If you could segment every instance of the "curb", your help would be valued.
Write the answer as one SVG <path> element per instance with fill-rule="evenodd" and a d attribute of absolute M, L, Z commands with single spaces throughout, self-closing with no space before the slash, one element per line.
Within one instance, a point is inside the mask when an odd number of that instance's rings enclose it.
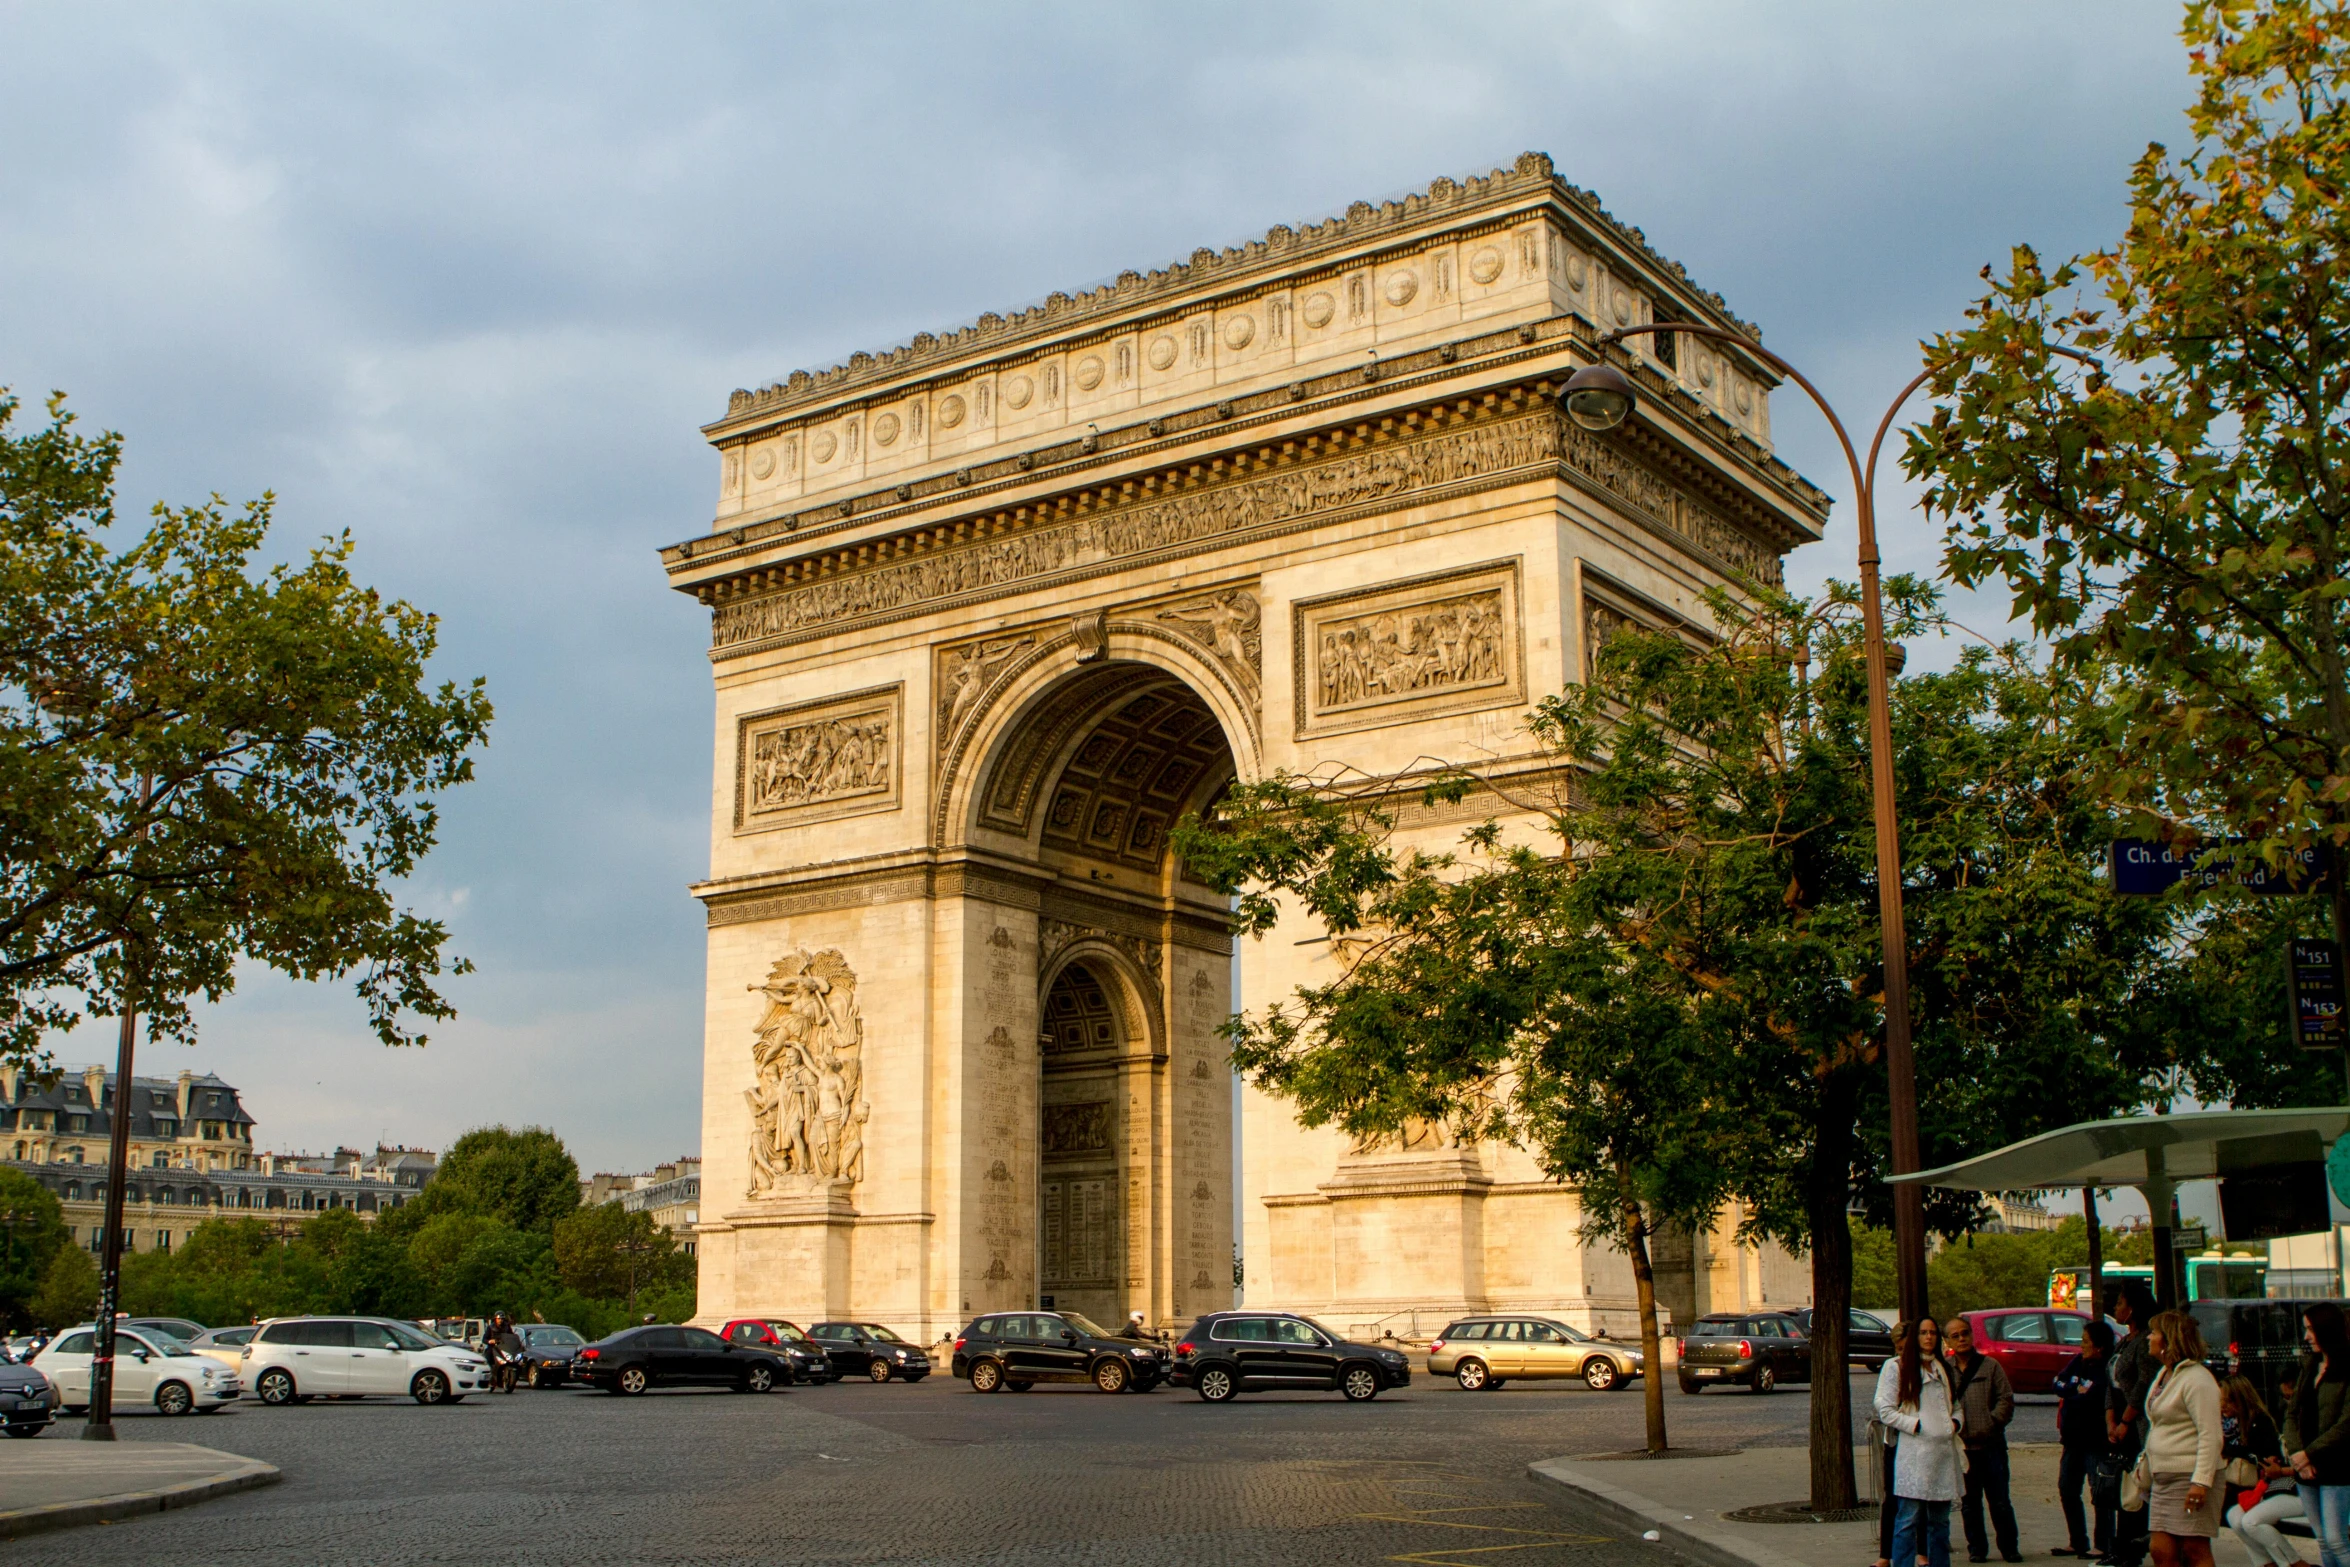
<path fill-rule="evenodd" d="M 1691 1517 L 1679 1507 L 1669 1507 L 1609 1483 L 1592 1469 L 1564 1459 L 1551 1459 L 1528 1465 L 1530 1477 L 1572 1490 L 1612 1524 L 1630 1530 L 1635 1538 L 1650 1528 L 1661 1534 L 1661 1543 L 1708 1567 L 1808 1567 L 1796 1557 L 1751 1543 L 1712 1526 L 1708 1519 Z"/>
<path fill-rule="evenodd" d="M 277 1483 L 283 1474 L 276 1466 L 255 1460 L 244 1460 L 241 1466 L 204 1479 L 148 1490 L 0 1512 L 0 1539 L 15 1538 L 50 1530 L 99 1523 L 189 1506 L 215 1497 Z"/>

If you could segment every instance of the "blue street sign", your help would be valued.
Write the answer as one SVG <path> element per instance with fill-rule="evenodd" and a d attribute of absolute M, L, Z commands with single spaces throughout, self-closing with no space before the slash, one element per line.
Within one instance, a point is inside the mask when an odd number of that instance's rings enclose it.
<path fill-rule="evenodd" d="M 2194 865 L 2204 849 L 2179 847 L 2152 840 L 2125 838 L 2113 842 L 2110 857 L 2114 891 L 2122 896 L 2156 896 L 2185 879 L 2200 887 L 2236 886 L 2255 894 L 2312 893 L 2331 889 L 2331 858 L 2321 846 L 2293 851 L 2282 869 L 2270 867 L 2265 861 L 2247 856 L 2236 862 L 2223 861 L 2201 869 Z"/>

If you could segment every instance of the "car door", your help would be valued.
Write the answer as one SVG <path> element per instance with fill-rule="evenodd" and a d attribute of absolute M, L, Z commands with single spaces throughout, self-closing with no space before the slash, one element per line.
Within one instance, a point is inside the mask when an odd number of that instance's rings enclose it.
<path fill-rule="evenodd" d="M 853 1331 L 847 1324 L 818 1322 L 810 1330 L 810 1335 L 824 1352 L 834 1372 L 840 1375 L 863 1374 L 865 1357 L 855 1342 Z"/>
<path fill-rule="evenodd" d="M 1780 1381 L 1808 1382 L 1811 1374 L 1811 1351 L 1810 1340 L 1800 1325 L 1789 1315 L 1775 1314 L 1758 1321 L 1757 1326 L 1769 1340 L 1771 1363 Z"/>
<path fill-rule="evenodd" d="M 685 1352 L 695 1380 L 706 1383 L 732 1383 L 740 1379 L 748 1350 L 730 1347 L 726 1341 L 703 1329 L 689 1327 L 677 1330 L 682 1334 Z"/>
<path fill-rule="evenodd" d="M 353 1342 L 346 1361 L 346 1392 L 365 1395 L 396 1395 L 408 1392 L 411 1373 L 408 1354 L 385 1325 L 369 1322 L 349 1323 Z"/>
<path fill-rule="evenodd" d="M 298 1390 L 304 1394 L 340 1394 L 348 1389 L 347 1360 L 353 1341 L 348 1321 L 305 1321 L 288 1325 L 293 1332 L 276 1336 L 286 1347 L 285 1364 L 292 1373 Z"/>
<path fill-rule="evenodd" d="M 1541 1321 L 1527 1322 L 1523 1351 L 1525 1368 L 1519 1375 L 1533 1379 L 1567 1378 L 1580 1374 L 1584 1354 L 1588 1352 L 1587 1345 L 1578 1341 L 1562 1325 Z"/>
<path fill-rule="evenodd" d="M 1276 1318 L 1271 1321 L 1275 1372 L 1285 1384 L 1296 1386 L 1328 1387 L 1335 1384 L 1339 1351 L 1334 1343 L 1310 1323 L 1294 1318 Z"/>
<path fill-rule="evenodd" d="M 1089 1353 L 1083 1334 L 1072 1324 L 1057 1315 L 1038 1317 L 1040 1361 L 1046 1375 L 1055 1380 L 1074 1381 L 1087 1379 Z M 874 1345 L 878 1353 L 882 1346 Z"/>
<path fill-rule="evenodd" d="M 1523 1362 L 1522 1324 L 1514 1321 L 1501 1321 L 1489 1324 L 1482 1343 L 1483 1357 L 1493 1378 L 1505 1378 L 1520 1375 Z"/>
<path fill-rule="evenodd" d="M 1225 1318 L 1216 1325 L 1215 1337 L 1230 1353 L 1244 1385 L 1274 1386 L 1282 1384 L 1278 1350 L 1272 1340 L 1272 1323 L 1264 1317 Z"/>
<path fill-rule="evenodd" d="M 89 1364 L 95 1348 L 93 1330 L 82 1329 L 64 1334 L 40 1352 L 32 1363 L 56 1386 L 60 1402 L 70 1405 L 85 1405 L 89 1398 Z"/>

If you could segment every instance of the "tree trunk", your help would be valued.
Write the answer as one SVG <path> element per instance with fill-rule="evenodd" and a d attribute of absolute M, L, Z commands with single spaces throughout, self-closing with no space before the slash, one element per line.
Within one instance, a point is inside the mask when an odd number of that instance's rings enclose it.
<path fill-rule="evenodd" d="M 1822 1510 L 1857 1506 L 1853 1458 L 1848 1361 L 1852 1251 L 1847 1215 L 1856 1093 L 1847 1074 L 1832 1075 L 1824 1085 L 1806 1194 L 1813 1269 L 1810 1428 L 1811 1505 Z"/>
<path fill-rule="evenodd" d="M 1653 1273 L 1649 1248 L 1649 1230 L 1644 1210 L 1638 1200 L 1627 1197 L 1624 1203 L 1627 1250 L 1634 1274 L 1643 1359 L 1642 1377 L 1646 1422 L 1646 1449 L 1659 1455 L 1668 1449 L 1663 1402 L 1661 1352 Z"/>

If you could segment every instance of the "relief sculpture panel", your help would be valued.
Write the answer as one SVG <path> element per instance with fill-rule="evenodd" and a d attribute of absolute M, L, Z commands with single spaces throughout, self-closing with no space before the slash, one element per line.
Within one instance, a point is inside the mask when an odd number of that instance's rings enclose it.
<path fill-rule="evenodd" d="M 899 807 L 900 801 L 901 686 L 753 713 L 738 720 L 735 831 L 757 831 Z"/>
<path fill-rule="evenodd" d="M 753 1115 L 748 1196 L 754 1199 L 821 1191 L 835 1184 L 851 1185 L 862 1179 L 864 1127 L 870 1111 L 862 1091 L 863 1045 L 856 976 L 837 948 L 816 952 L 796 951 L 775 962 L 759 990 L 767 1002 L 751 1048 L 756 1082 L 744 1095 Z"/>
<path fill-rule="evenodd" d="M 1294 606 L 1296 667 L 1303 673 L 1296 692 L 1299 735 L 1338 733 L 1454 711 L 1476 710 L 1524 701 L 1515 560 L 1389 585 L 1378 589 L 1303 601 Z"/>

